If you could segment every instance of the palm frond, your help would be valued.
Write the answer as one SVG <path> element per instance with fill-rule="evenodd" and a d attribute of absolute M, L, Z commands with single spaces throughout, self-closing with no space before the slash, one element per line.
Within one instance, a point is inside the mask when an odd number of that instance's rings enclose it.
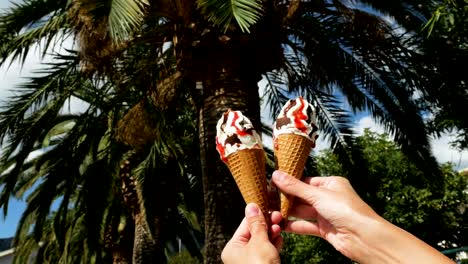
<path fill-rule="evenodd" d="M 364 6 L 360 8 L 365 8 L 369 9 L 369 7 L 380 12 L 384 15 L 389 16 L 396 20 L 397 23 L 404 26 L 404 28 L 412 30 L 417 32 L 421 30 L 422 26 L 427 22 L 430 17 L 432 13 L 433 3 L 428 2 L 416 1 L 384 2 L 372 0 L 362 0 L 361 2 Z"/>
<path fill-rule="evenodd" d="M 83 222 L 83 213 L 75 209 L 70 209 L 70 212 L 67 216 L 68 221 L 66 226 L 64 226 L 62 232 L 66 233 L 66 247 L 60 246 L 57 240 L 53 222 L 54 214 L 43 224 L 43 235 L 39 243 L 32 234 L 26 233 L 19 239 L 15 251 L 15 255 L 13 263 L 17 264 L 28 263 L 32 260 L 37 264 L 48 263 L 93 263 L 98 258 L 94 255 L 91 255 L 86 246 L 87 237 L 86 226 Z"/>
<path fill-rule="evenodd" d="M 177 212 L 176 210 L 170 212 L 170 219 L 169 223 L 170 237 L 180 239 L 183 244 L 187 249 L 191 255 L 197 258 L 202 261 L 203 257 L 201 253 L 202 246 L 199 240 L 204 237 L 202 231 L 199 226 L 197 229 L 197 223 L 194 223 L 194 217 L 192 212 L 179 208 Z M 174 240 L 169 242 L 175 242 Z"/>
<path fill-rule="evenodd" d="M 264 75 L 264 77 L 267 81 L 263 95 L 261 95 L 262 100 L 265 100 L 268 104 L 272 120 L 274 120 L 279 113 L 284 104 L 288 101 L 288 88 L 287 90 L 288 82 L 287 77 L 283 74 L 282 70 L 277 72 L 269 72 Z"/>
<path fill-rule="evenodd" d="M 306 16 L 298 18 L 299 26 L 294 29 L 294 36 L 288 45 L 295 52 L 291 54 L 286 53 L 286 61 L 291 61 L 290 57 L 295 56 L 295 63 L 290 63 L 292 81 L 292 89 L 301 91 L 301 85 L 310 82 L 315 86 L 339 89 L 354 111 L 370 111 L 374 118 L 383 125 L 394 135 L 396 140 L 410 156 L 414 158 L 422 168 L 428 168 L 427 164 L 433 165 L 428 171 L 433 175 L 438 173 L 437 164 L 430 151 L 427 133 L 420 111 L 415 101 L 411 99 L 413 92 L 418 89 L 416 77 L 410 67 L 413 53 L 410 47 L 406 46 L 402 39 L 394 35 L 393 29 L 380 18 L 370 14 L 364 15 L 363 11 L 342 7 L 347 14 L 341 17 L 325 16 Z M 369 37 L 372 31 L 380 32 L 378 37 Z M 359 17 L 369 23 L 358 23 L 354 20 Z M 314 33 L 310 30 L 309 24 L 315 24 Z M 306 67 L 302 67 L 297 61 L 305 61 Z M 350 34 L 352 38 L 340 38 L 345 34 Z M 321 22 L 318 27 L 316 22 L 318 18 Z M 408 123 L 408 117 L 413 121 Z M 316 35 L 317 30 L 322 33 Z"/>
<path fill-rule="evenodd" d="M 67 0 L 26 0 L 19 2 L 12 2 L 12 6 L 3 13 L 0 17 L 0 31 L 8 35 L 13 35 L 18 33 L 24 28 L 28 29 L 37 26 L 37 23 L 42 21 L 46 16 L 51 15 L 56 12 L 60 10 L 64 11 L 67 4 Z"/>
<path fill-rule="evenodd" d="M 76 121 L 74 120 L 78 117 L 74 115 L 66 115 L 62 116 L 61 114 L 60 118 L 63 121 L 61 121 L 51 128 L 44 137 L 42 141 L 42 145 L 41 146 L 42 148 L 49 147 L 51 143 L 53 143 L 56 138 L 64 135 L 72 129 Z"/>
<path fill-rule="evenodd" d="M 42 50 L 42 57 L 48 51 L 51 44 L 54 46 L 59 43 L 68 35 L 67 30 L 67 17 L 65 11 L 66 1 L 47 1 L 29 0 L 20 4 L 16 4 L 5 14 L 0 17 L 0 31 L 2 35 L 0 49 L 0 66 L 9 58 L 11 64 L 18 59 L 23 65 L 31 47 L 35 44 L 43 45 Z"/>
<path fill-rule="evenodd" d="M 31 151 L 21 167 L 15 187 L 13 190 L 2 189 L 2 192 L 10 192 L 18 199 L 23 199 L 24 193 L 34 186 L 34 185 L 40 178 L 43 173 L 38 170 L 38 162 L 42 159 L 42 155 L 51 149 L 55 147 L 61 142 L 61 138 L 48 138 L 53 134 L 55 129 L 62 124 L 68 124 L 77 118 L 73 115 L 66 115 L 64 116 L 59 116 L 48 124 L 49 126 L 43 128 L 47 131 L 51 127 L 50 131 L 46 134 L 42 140 L 43 143 L 37 142 L 31 149 Z M 19 151 L 7 157 L 9 158 L 1 164 L 1 168 L 0 185 L 7 183 L 11 177 L 15 177 L 18 172 L 13 170 L 16 166 L 17 162 L 22 160 L 23 153 Z M 66 130 L 60 131 L 61 136 L 65 134 L 72 128 L 67 126 Z M 41 136 L 39 136 L 37 141 L 41 141 Z M 7 193 L 0 195 L 1 196 Z"/>
<path fill-rule="evenodd" d="M 92 252 L 94 254 L 101 247 L 103 242 L 102 239 L 106 226 L 103 225 L 106 213 L 112 200 L 117 198 L 120 192 L 115 193 L 114 183 L 116 179 L 116 164 L 109 164 L 109 162 L 114 162 L 119 160 L 118 157 L 106 157 L 105 159 L 97 161 L 89 165 L 83 176 L 83 188 L 77 201 L 79 206 L 85 213 L 83 219 L 87 227 L 88 247 Z"/>
<path fill-rule="evenodd" d="M 338 99 L 339 95 L 334 95 L 328 94 L 322 91 L 316 86 L 311 84 L 309 80 L 304 76 L 301 81 L 297 80 L 293 83 L 289 83 L 291 92 L 284 89 L 288 82 L 287 80 L 275 83 L 271 82 L 266 86 L 265 95 L 269 97 L 269 101 L 273 117 L 277 116 L 285 101 L 288 99 L 285 94 L 289 96 L 301 95 L 311 103 L 313 104 L 317 112 L 317 121 L 320 128 L 320 136 L 329 140 L 333 149 L 340 148 L 346 151 L 348 144 L 348 137 L 353 137 L 352 122 L 352 118 L 349 112 L 343 109 L 343 101 Z M 267 75 L 267 79 L 285 80 L 284 75 L 278 72 L 272 72 Z M 293 76 L 300 77 L 302 73 L 296 72 Z M 289 71 L 295 71 L 296 69 L 290 67 Z M 348 158 L 353 158 L 349 152 Z"/>
<path fill-rule="evenodd" d="M 1 196 L 0 197 L 0 205 L 3 206 L 4 212 L 6 214 L 8 207 L 9 194 L 13 189 L 20 174 L 23 169 L 23 166 L 27 158 L 34 148 L 36 142 L 43 132 L 42 129 L 47 126 L 48 122 L 53 119 L 53 117 L 57 115 L 64 102 L 62 101 L 55 100 L 25 120 L 24 124 L 21 125 L 18 133 L 13 134 L 0 161 L 2 164 L 8 161 L 9 157 L 18 149 L 18 153 L 16 156 L 15 164 L 11 172 L 7 176 L 9 177 L 2 180 L 5 185 Z"/>
<path fill-rule="evenodd" d="M 110 7 L 109 15 L 108 17 L 109 29 L 112 39 L 117 42 L 120 42 L 129 38 L 135 30 L 139 28 L 142 22 L 145 15 L 145 9 L 150 3 L 146 0 L 111 0 Z"/>
<path fill-rule="evenodd" d="M 168 177 L 160 174 L 167 165 L 168 155 L 170 155 L 172 147 L 164 142 L 155 141 L 145 159 L 135 170 L 136 179 L 138 184 L 137 190 L 139 191 L 140 207 L 141 211 L 145 217 L 146 223 L 152 234 L 158 233 L 158 229 L 154 224 L 153 219 L 158 219 L 154 217 L 160 210 L 164 210 L 162 205 L 155 204 L 154 200 L 155 198 L 155 190 L 159 189 L 162 193 L 161 183 L 169 184 L 162 179 Z M 176 190 L 170 190 L 166 189 L 165 192 L 176 194 Z M 166 205 L 166 210 L 169 205 Z M 157 207 L 159 210 L 154 209 Z M 157 194 L 161 196 L 161 193 Z M 171 201 L 175 203 L 175 200 Z"/>
<path fill-rule="evenodd" d="M 39 246 L 37 241 L 30 235 L 29 230 L 22 230 L 21 232 L 17 232 L 15 243 L 15 257 L 13 263 L 17 264 L 26 263 L 29 261 L 30 257 L 33 253 Z M 34 220 L 34 215 L 30 215 L 26 218 L 22 219 L 23 225 L 29 227 L 33 224 Z"/>
<path fill-rule="evenodd" d="M 226 32 L 232 24 L 234 19 L 236 21 L 243 33 L 244 32 L 250 32 L 250 27 L 254 25 L 261 17 L 263 9 L 263 5 L 261 1 L 256 0 L 252 1 L 246 0 L 224 0 L 220 1 L 212 0 L 197 0 L 197 4 L 202 11 L 208 18 L 210 20 L 218 26 L 222 27 Z"/>
<path fill-rule="evenodd" d="M 44 69 L 37 72 L 38 77 L 31 77 L 28 82 L 21 84 L 13 90 L 17 95 L 1 107 L 0 122 L 0 142 L 8 135 L 15 134 L 20 124 L 24 122 L 24 118 L 27 117 L 28 111 L 34 111 L 41 108 L 51 100 L 55 98 L 68 98 L 74 87 L 64 86 L 64 83 L 77 85 L 78 81 L 72 81 L 77 79 L 77 69 L 78 63 L 76 57 L 66 57 L 56 56 L 56 62 L 49 64 L 49 68 Z M 71 80 L 66 82 L 64 80 Z"/>
<path fill-rule="evenodd" d="M 75 71 L 77 66 L 74 61 L 67 61 L 53 64 L 48 75 L 30 78 L 30 82 L 25 83 L 18 87 L 19 94 L 12 100 L 3 106 L 3 110 L 0 114 L 0 141 L 6 141 L 0 161 L 1 167 L 6 170 L 5 165 L 10 164 L 12 154 L 16 152 L 14 168 L 1 180 L 4 188 L 0 197 L 0 203 L 3 207 L 5 215 L 8 209 L 9 193 L 14 190 L 15 183 L 22 172 L 24 163 L 28 157 L 43 141 L 45 136 L 51 127 L 55 124 L 54 120 L 58 115 L 65 102 L 71 95 L 73 90 L 77 84 Z"/>
<path fill-rule="evenodd" d="M 112 170 L 112 166 L 107 165 L 108 158 L 104 155 L 104 160 L 93 163 L 91 159 L 96 158 L 94 149 L 99 146 L 98 142 L 107 129 L 105 123 L 97 122 L 88 123 L 90 118 L 97 119 L 91 115 L 79 121 L 72 129 L 58 146 L 45 153 L 37 160 L 36 165 L 40 167 L 38 171 L 41 181 L 40 185 L 29 195 L 27 208 L 23 214 L 18 228 L 17 237 L 21 236 L 24 230 L 30 230 L 33 222 L 33 232 L 35 240 L 39 242 L 43 235 L 43 227 L 50 215 L 50 210 L 53 202 L 60 197 L 61 201 L 53 221 L 55 237 L 59 247 L 63 249 L 66 245 L 66 236 L 65 227 L 68 223 L 68 215 L 71 202 L 79 209 L 83 203 L 80 198 L 83 193 L 92 190 L 89 181 L 96 182 L 95 168 L 100 168 L 106 172 L 99 171 L 99 179 L 110 179 L 102 176 L 109 175 L 106 170 Z M 101 214 L 88 228 L 101 226 L 97 222 L 102 221 L 107 199 L 94 200 L 96 193 L 86 197 L 93 200 L 87 203 L 87 210 L 89 206 L 105 205 L 97 210 L 91 210 L 89 214 L 85 214 L 85 220 L 95 214 Z M 93 228 L 92 232 L 95 236 L 88 235 L 88 243 L 100 241 L 99 237 L 100 231 Z M 97 186 L 99 195 L 107 196 L 110 192 L 103 192 L 103 186 Z M 92 175 L 92 179 L 81 175 L 84 169 L 84 175 Z M 96 244 L 90 244 L 90 248 L 96 249 Z M 34 220 L 31 224 L 28 220 L 31 216 Z M 110 183 L 104 186 L 112 187 Z M 95 124 L 104 124 L 99 127 Z M 83 133 L 88 136 L 82 137 Z M 64 179 L 63 175 L 68 175 Z"/>

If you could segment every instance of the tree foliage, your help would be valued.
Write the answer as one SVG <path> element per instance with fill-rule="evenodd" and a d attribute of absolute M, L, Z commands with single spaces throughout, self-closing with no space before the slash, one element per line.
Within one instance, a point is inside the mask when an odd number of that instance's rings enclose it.
<path fill-rule="evenodd" d="M 348 259 L 335 250 L 332 245 L 320 238 L 311 236 L 307 236 L 285 233 L 287 234 L 283 234 L 284 245 L 280 255 L 282 263 L 302 263 L 306 264 L 321 263 L 352 263 L 352 261 Z"/>
<path fill-rule="evenodd" d="M 191 256 L 188 251 L 184 250 L 173 256 L 169 258 L 168 264 L 201 264 L 201 262 L 197 259 Z"/>
<path fill-rule="evenodd" d="M 139 149 L 132 148 L 117 140 L 117 125 L 134 105 L 139 105 L 138 90 L 131 86 L 124 92 L 116 92 L 115 79 L 107 78 L 89 78 L 80 71 L 77 52 L 56 55 L 56 60 L 37 77 L 32 77 L 16 88 L 17 95 L 3 105 L 0 115 L 2 146 L 0 185 L 0 205 L 5 216 L 8 212 L 8 203 L 12 197 L 26 200 L 28 205 L 20 220 L 15 239 L 15 263 L 21 263 L 37 250 L 36 262 L 99 263 L 111 261 L 115 253 L 132 252 L 135 210 L 142 213 L 147 219 L 147 228 L 160 238 L 158 248 L 162 253 L 166 243 L 179 237 L 193 254 L 200 258 L 198 241 L 201 229 L 198 223 L 201 205 L 200 184 L 193 180 L 198 173 L 197 158 L 184 156 L 194 151 L 195 126 L 189 104 L 181 104 L 162 115 L 160 108 L 140 108 L 138 113 L 133 112 L 133 120 L 151 110 L 151 118 L 141 120 L 144 126 L 154 122 L 165 128 L 176 132 L 164 134 L 161 128 L 155 136 L 153 130 L 139 129 L 139 134 L 149 133 L 153 141 Z M 81 113 L 70 114 L 64 110 L 68 101 L 79 98 L 88 105 Z M 130 190 L 137 199 L 129 202 L 127 195 Z M 172 203 L 162 203 L 158 201 L 169 197 Z M 131 163 L 129 171 L 123 172 L 126 163 Z M 126 78 L 124 69 L 118 77 Z M 163 220 L 170 222 L 170 226 L 163 226 Z M 173 114 L 174 119 L 163 119 Z M 163 173 L 170 170 L 171 174 Z"/>
<path fill-rule="evenodd" d="M 423 27 L 423 32 L 426 37 L 422 38 L 420 43 L 423 56 L 421 59 L 422 64 L 426 64 L 430 67 L 419 67 L 421 72 L 427 72 L 428 79 L 425 85 L 428 93 L 423 96 L 423 99 L 430 103 L 430 110 L 433 114 L 430 118 L 430 128 L 437 136 L 442 132 L 450 132 L 457 135 L 456 140 L 451 143 L 461 149 L 468 149 L 468 120 L 464 114 L 465 107 L 468 102 L 467 86 L 468 78 L 465 70 L 456 70 L 466 68 L 466 62 L 468 58 L 468 30 L 466 26 L 468 22 L 468 5 L 466 1 L 460 0 L 444 0 L 442 1 L 435 1 L 430 4 L 432 15 Z"/>

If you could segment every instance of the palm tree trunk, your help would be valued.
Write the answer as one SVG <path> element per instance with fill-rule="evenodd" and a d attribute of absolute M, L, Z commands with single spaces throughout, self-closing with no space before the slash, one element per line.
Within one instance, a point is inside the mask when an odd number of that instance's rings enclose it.
<path fill-rule="evenodd" d="M 123 230 L 119 232 L 119 240 L 118 244 L 113 246 L 112 251 L 113 264 L 128 264 L 132 263 L 132 257 L 133 253 L 132 251 L 134 239 L 134 223 L 131 215 L 127 215 L 125 223 Z"/>
<path fill-rule="evenodd" d="M 165 253 L 165 243 L 167 242 L 168 234 L 169 214 L 171 210 L 177 210 L 177 194 L 176 177 L 172 174 L 178 167 L 177 162 L 174 157 L 169 157 L 165 167 L 162 171 L 158 172 L 145 180 L 145 185 L 137 188 L 147 193 L 151 192 L 151 203 L 145 206 L 145 211 L 141 210 L 134 210 L 138 212 L 135 216 L 135 235 L 133 251 L 133 264 L 160 263 L 166 263 L 167 259 Z M 142 192 L 138 192 L 141 205 L 144 201 L 140 196 Z M 149 224 L 147 221 L 151 221 Z"/>
<path fill-rule="evenodd" d="M 210 75 L 216 77 L 206 79 L 203 83 L 203 102 L 199 110 L 200 149 L 204 192 L 205 216 L 205 263 L 221 263 L 220 255 L 224 246 L 238 226 L 243 217 L 244 203 L 237 187 L 225 164 L 221 161 L 215 147 L 216 125 L 219 118 L 227 109 L 240 110 L 251 119 L 256 128 L 260 128 L 259 96 L 258 92 L 257 79 L 248 75 L 242 75 L 237 71 L 230 69 L 223 68 Z"/>
<path fill-rule="evenodd" d="M 147 181 L 152 186 L 139 186 L 138 183 L 132 173 L 133 168 L 141 162 L 141 157 L 142 153 L 137 153 L 130 157 L 121 164 L 120 175 L 122 182 L 123 203 L 131 215 L 131 219 L 127 222 L 133 221 L 133 223 L 127 223 L 124 232 L 127 239 L 132 236 L 133 240 L 126 244 L 127 241 L 120 241 L 122 244 L 120 250 L 113 251 L 114 263 L 132 263 L 136 264 L 151 263 L 166 263 L 166 258 L 164 253 L 165 229 L 167 222 L 167 208 L 174 205 L 170 202 L 160 203 L 168 196 L 167 191 L 172 194 L 175 187 L 171 176 L 164 173 L 158 174 L 158 181 Z M 143 201 L 141 194 L 142 188 L 149 188 L 154 190 L 154 199 L 151 208 L 144 208 L 148 210 L 143 212 L 141 204 Z M 153 219 L 154 232 L 152 235 L 146 219 Z M 147 212 L 153 218 L 147 217 Z M 128 233 L 134 231 L 134 236 Z M 124 253 L 126 258 L 122 259 Z M 128 229 L 133 227 L 133 230 Z M 127 256 L 130 252 L 130 257 Z"/>
<path fill-rule="evenodd" d="M 163 248 L 157 246 L 160 246 L 157 240 L 152 237 L 149 229 L 146 223 L 145 215 L 143 213 L 139 213 L 135 219 L 135 235 L 133 251 L 133 264 L 158 263 L 165 263 L 166 261 L 164 254 Z"/>

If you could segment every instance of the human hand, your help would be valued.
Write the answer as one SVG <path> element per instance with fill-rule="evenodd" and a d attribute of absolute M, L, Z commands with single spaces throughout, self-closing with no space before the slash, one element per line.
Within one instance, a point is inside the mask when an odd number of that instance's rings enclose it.
<path fill-rule="evenodd" d="M 301 220 L 288 222 L 284 231 L 318 236 L 325 239 L 344 255 L 362 264 L 373 263 L 432 263 L 437 264 L 454 262 L 430 246 L 411 234 L 385 220 L 372 210 L 355 192 L 347 179 L 334 176 L 305 178 L 303 182 L 280 171 L 275 171 L 273 175 L 272 180 L 281 191 L 297 197 L 294 204 L 290 215 L 301 219 L 314 220 L 312 221 Z"/>
<path fill-rule="evenodd" d="M 290 215 L 303 220 L 292 221 L 286 222 L 285 231 L 300 234 L 304 234 L 318 236 L 324 238 L 343 254 L 352 259 L 356 259 L 354 248 L 357 245 L 349 245 L 354 243 L 358 245 L 359 235 L 365 225 L 371 220 L 380 218 L 357 194 L 352 187 L 346 178 L 333 176 L 329 177 L 317 177 L 305 178 L 303 182 L 280 171 L 274 171 L 272 179 L 276 186 L 283 192 L 297 197 L 294 202 L 291 210 Z"/>
<path fill-rule="evenodd" d="M 271 227 L 268 227 L 265 218 L 256 204 L 252 203 L 246 206 L 245 213 L 245 217 L 231 239 L 226 245 L 221 255 L 222 261 L 227 264 L 238 263 L 264 263 L 273 264 L 280 263 L 279 253 L 278 252 L 282 243 L 282 238 L 280 235 L 281 230 L 278 224 L 282 218 L 279 212 L 272 212 L 270 219 Z M 269 239 L 268 233 L 270 233 L 270 237 Z"/>

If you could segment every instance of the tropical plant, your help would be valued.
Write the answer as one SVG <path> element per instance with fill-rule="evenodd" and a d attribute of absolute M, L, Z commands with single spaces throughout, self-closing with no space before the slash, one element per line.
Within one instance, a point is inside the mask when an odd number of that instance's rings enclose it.
<path fill-rule="evenodd" d="M 66 55 L 57 55 L 54 62 L 37 77 L 33 77 L 17 88 L 16 94 L 3 108 L 0 117 L 3 153 L 0 163 L 2 174 L 0 178 L 0 206 L 7 215 L 10 195 L 20 198 L 27 196 L 28 205 L 20 221 L 15 240 L 17 251 L 15 262 L 21 263 L 37 250 L 36 262 L 93 263 L 111 262 L 122 263 L 140 263 L 151 261 L 166 262 L 165 247 L 167 242 L 180 238 L 193 255 L 200 258 L 197 234 L 197 217 L 191 214 L 197 203 L 198 184 L 192 180 L 199 171 L 198 163 L 191 157 L 180 156 L 192 152 L 195 127 L 187 104 L 172 110 L 173 120 L 153 120 L 159 117 L 172 117 L 167 112 L 163 116 L 150 106 L 152 121 L 164 127 L 138 131 L 147 134 L 144 139 L 151 137 L 152 141 L 139 148 L 132 148 L 117 141 L 117 132 L 126 133 L 125 124 L 129 114 L 135 119 L 147 114 L 144 105 L 150 103 L 135 101 L 137 90 L 131 87 L 118 97 L 111 79 L 89 78 L 83 75 L 79 67 L 80 60 L 75 52 Z M 63 112 L 67 101 L 73 97 L 79 98 L 88 103 L 88 107 L 82 114 L 67 114 Z M 58 207 L 51 215 L 53 203 Z M 168 129 L 182 133 L 167 133 Z M 140 110 L 128 112 L 130 108 Z M 33 152 L 40 153 L 31 158 Z"/>
<path fill-rule="evenodd" d="M 461 67 L 465 67 L 468 56 L 468 32 L 466 26 L 468 19 L 468 4 L 463 1 L 456 1 L 449 0 L 445 1 L 436 1 L 431 5 L 433 13 L 431 18 L 427 22 L 424 27 L 424 33 L 427 33 L 427 38 L 423 38 L 421 46 L 427 60 L 422 64 L 431 65 L 423 70 L 430 72 L 426 87 L 431 91 L 425 95 L 424 99 L 432 103 L 431 108 L 433 114 L 430 121 L 431 126 L 431 130 L 438 134 L 449 131 L 457 135 L 454 145 L 461 149 L 468 149 L 468 121 L 463 113 L 468 100 L 468 95 L 466 94 L 468 78 L 464 72 L 453 70 Z"/>
<path fill-rule="evenodd" d="M 436 1 L 430 6 L 434 9 L 432 15 L 425 25 L 424 28 L 429 36 L 433 34 L 438 35 L 442 35 L 455 45 L 466 48 L 467 29 L 463 26 L 468 22 L 468 4 L 464 1 L 447 0 L 443 1 Z"/>
<path fill-rule="evenodd" d="M 317 2 L 297 1 L 236 1 L 232 2 L 200 0 L 157 1 L 101 0 L 46 1 L 29 0 L 14 6 L 0 18 L 0 31 L 2 35 L 1 58 L 24 59 L 33 44 L 42 43 L 42 51 L 47 53 L 47 47 L 59 46 L 64 37 L 70 36 L 78 41 L 79 72 L 89 79 L 110 80 L 117 100 L 124 103 L 130 95 L 133 103 L 126 120 L 148 120 L 132 118 L 143 106 L 156 109 L 148 112 L 150 116 L 156 114 L 156 122 L 147 124 L 148 137 L 140 138 L 128 124 L 121 129 L 124 140 L 136 149 L 155 139 L 152 131 L 160 131 L 168 117 L 166 110 L 176 109 L 178 102 L 187 105 L 192 102 L 196 110 L 198 122 L 200 158 L 204 196 L 205 263 L 217 263 L 222 249 L 242 217 L 243 202 L 235 184 L 215 150 L 215 126 L 221 113 L 230 108 L 241 110 L 251 119 L 256 127 L 260 127 L 260 98 L 257 82 L 263 78 L 267 81 L 264 97 L 275 116 L 288 97 L 301 94 L 317 107 L 322 136 L 329 138 L 335 151 L 356 183 L 365 182 L 360 175 L 365 173 L 359 149 L 353 149 L 351 112 L 369 111 L 375 119 L 393 133 L 395 140 L 411 158 L 435 179 L 439 170 L 430 152 L 425 126 L 418 106 L 412 96 L 420 88 L 420 76 L 413 68 L 416 50 L 410 41 L 411 35 L 402 34 L 377 11 L 394 13 L 398 25 L 413 29 L 419 13 L 414 11 L 415 3 L 383 3 L 379 1 L 321 1 Z M 102 91 L 102 84 L 98 82 L 96 91 Z M 344 102 L 349 103 L 350 109 L 342 108 Z M 180 101 L 175 98 L 191 99 Z M 153 130 L 152 125 L 160 129 Z"/>

